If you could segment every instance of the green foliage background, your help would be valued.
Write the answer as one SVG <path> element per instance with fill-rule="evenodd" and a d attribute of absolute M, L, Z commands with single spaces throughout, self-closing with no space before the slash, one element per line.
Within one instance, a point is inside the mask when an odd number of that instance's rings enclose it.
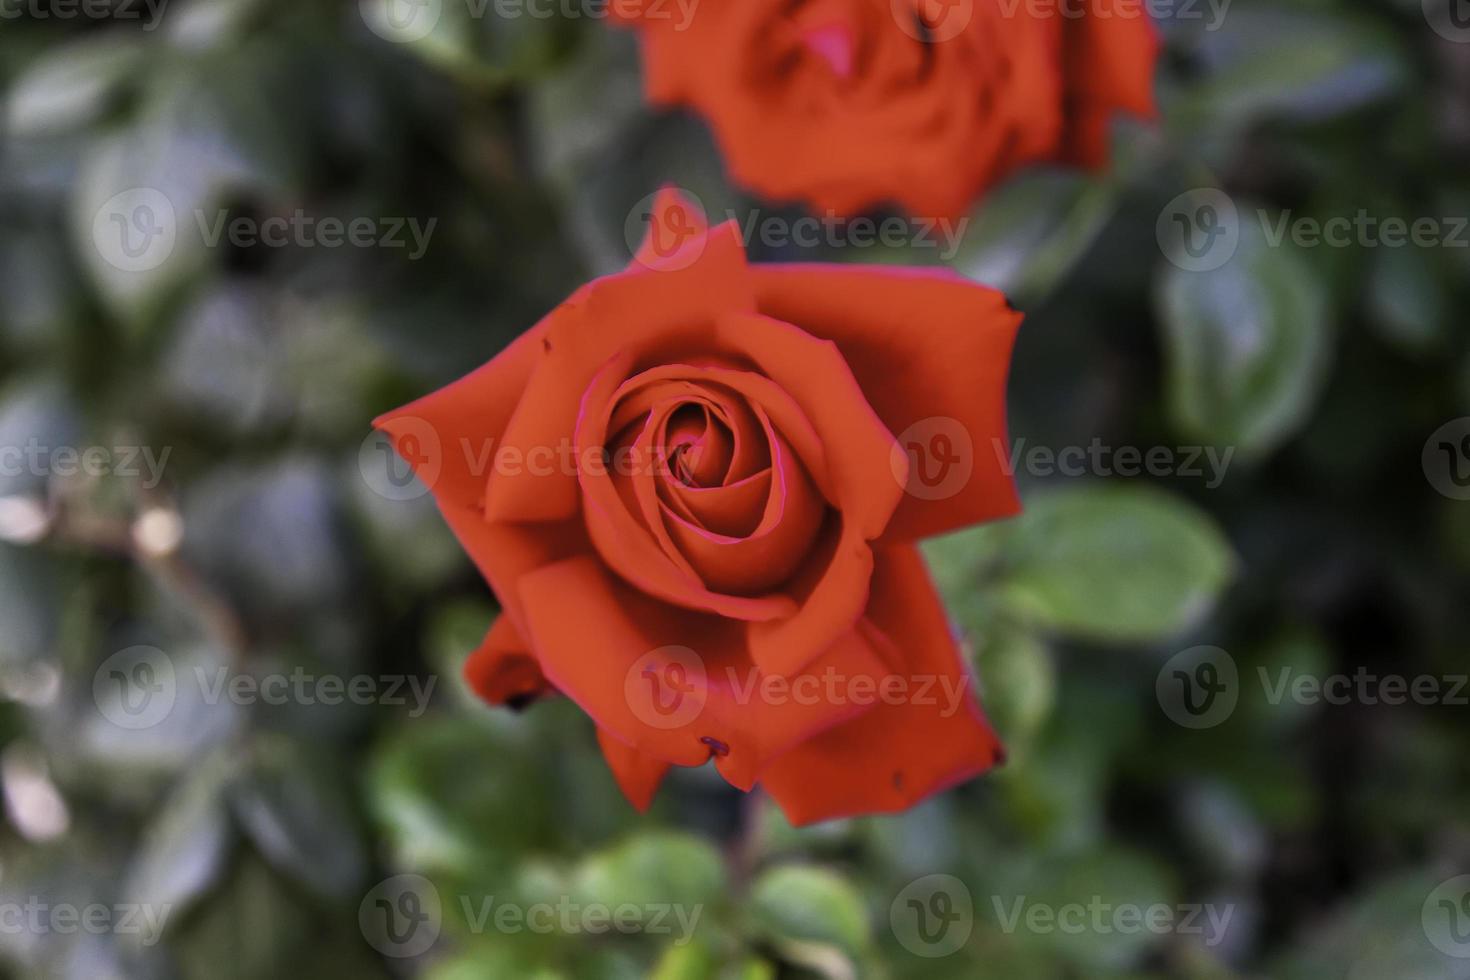
<path fill-rule="evenodd" d="M 370 31 L 356 2 L 174 0 L 150 30 L 122 16 L 65 19 L 6 3 L 0 29 L 0 444 L 168 448 L 164 483 L 23 473 L 0 476 L 0 759 L 0 906 L 133 903 L 171 909 L 161 940 L 0 924 L 0 963 L 14 977 L 635 977 L 938 976 L 1034 980 L 1251 977 L 1440 980 L 1470 977 L 1470 963 L 1431 946 L 1424 902 L 1438 883 L 1470 869 L 1470 713 L 1465 706 L 1270 703 L 1256 673 L 1443 675 L 1470 670 L 1470 504 L 1435 491 L 1420 460 L 1431 432 L 1470 412 L 1470 247 L 1273 245 L 1263 234 L 1280 215 L 1462 218 L 1470 212 L 1470 46 L 1434 33 L 1414 1 L 1237 0 L 1214 30 L 1202 5 L 1165 9 L 1160 126 L 1119 125 L 1115 166 L 1105 175 L 1039 170 L 1012 180 L 978 211 L 953 266 L 1008 291 L 1027 312 L 1011 384 L 1011 432 L 1028 447 L 1210 447 L 1234 452 L 1222 482 L 1180 473 L 1134 479 L 1021 472 L 1026 517 L 933 543 L 932 559 L 979 667 L 985 701 L 1012 750 L 1008 766 L 901 816 L 793 829 L 762 799 L 742 800 L 709 770 L 678 771 L 646 819 L 623 803 L 597 753 L 590 724 L 564 701 L 515 715 L 477 707 L 458 682 L 459 663 L 494 616 L 493 600 L 424 498 L 401 503 L 376 494 L 360 467 L 368 419 L 475 367 L 586 279 L 626 262 L 625 225 L 634 204 L 666 180 L 694 190 L 712 212 L 780 214 L 728 186 L 702 124 L 642 106 L 633 39 L 587 17 L 473 18 L 451 1 L 436 33 L 394 45 Z M 186 227 L 170 260 L 151 272 L 121 273 L 93 247 L 92 216 L 118 191 L 156 187 L 187 213 L 438 219 L 427 255 L 382 248 L 210 248 Z M 142 643 L 165 650 L 179 671 L 435 678 L 431 707 L 205 703 L 188 682 L 164 724 L 128 732 L 99 714 L 92 681 L 113 653 Z M 676 902 L 705 909 L 694 939 L 480 930 L 457 897 L 514 902 Z M 1222 942 L 1187 933 L 1007 930 L 997 910 L 1023 895 L 1029 903 L 1205 904 L 1234 910 Z M 361 931 L 358 912 L 373 885 L 396 874 L 423 874 L 445 899 L 440 940 L 415 960 L 380 956 Z M 1171 656 L 1205 643 L 1229 650 L 1243 678 L 1239 706 L 1223 725 L 1194 731 L 1170 722 L 1154 691 Z M 936 872 L 959 876 L 976 902 L 970 943 L 943 959 L 917 958 L 890 927 L 890 907 L 908 882 Z M 1190 273 L 1165 259 L 1155 229 L 1176 194 L 1223 187 L 1244 217 L 1237 254 L 1217 270 Z M 752 242 L 755 260 L 933 263 L 935 250 L 771 247 Z M 171 555 L 140 548 L 134 529 L 145 512 L 156 530 L 181 516 L 183 545 Z"/>

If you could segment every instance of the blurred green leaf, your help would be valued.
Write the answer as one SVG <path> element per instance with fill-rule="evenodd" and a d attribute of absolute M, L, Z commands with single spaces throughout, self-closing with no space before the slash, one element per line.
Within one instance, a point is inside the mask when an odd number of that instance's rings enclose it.
<path fill-rule="evenodd" d="M 338 898 L 352 894 L 365 875 L 366 859 L 350 802 L 337 776 L 283 737 L 258 739 L 251 748 L 249 765 L 230 787 L 230 802 L 237 820 L 261 853 L 279 871 L 323 895 Z"/>
<path fill-rule="evenodd" d="M 0 542 L 0 621 L 6 625 L 0 633 L 0 664 L 10 667 L 38 660 L 51 652 L 59 630 L 60 602 L 58 572 L 54 561 L 50 556 L 28 548 L 18 548 Z"/>
<path fill-rule="evenodd" d="M 1324 385 L 1334 347 L 1327 294 L 1312 265 L 1303 261 L 1289 237 L 1271 245 L 1266 231 L 1242 203 L 1238 247 L 1233 257 L 1211 271 L 1190 271 L 1170 265 L 1159 284 L 1157 305 L 1167 347 L 1169 401 L 1172 417 L 1182 431 L 1217 446 L 1233 447 L 1241 457 L 1263 456 L 1294 434 L 1308 418 Z"/>
<path fill-rule="evenodd" d="M 1406 246 L 1401 248 L 1381 248 L 1374 251 L 1370 269 L 1367 295 L 1371 322 L 1385 339 L 1404 350 L 1417 353 L 1431 349 L 1443 340 L 1449 299 L 1437 272 L 1437 256 L 1433 251 Z"/>
<path fill-rule="evenodd" d="M 5 103 L 5 127 L 11 137 L 23 139 L 52 136 L 96 121 L 108 111 L 112 94 L 144 66 L 146 50 L 134 39 L 113 31 L 56 48 L 30 65 L 25 73 L 11 83 Z"/>
<path fill-rule="evenodd" d="M 505 17 L 494 4 L 448 3 L 425 5 L 405 19 L 403 10 L 394 6 L 394 0 L 363 0 L 363 17 L 376 35 L 390 42 L 400 43 L 432 65 L 455 74 L 461 80 L 481 86 L 498 86 L 532 74 L 550 63 L 565 46 L 571 24 L 560 16 L 548 16 L 545 7 L 537 14 L 527 5 Z"/>
<path fill-rule="evenodd" d="M 1174 884 L 1158 861 L 1145 854 L 1111 844 L 1079 854 L 1059 855 L 1034 864 L 1023 860 L 994 869 L 987 886 L 993 888 L 993 893 L 977 900 L 977 914 L 1023 943 L 1055 952 L 1092 976 L 1108 969 L 1123 969 L 1140 966 L 1149 949 L 1164 942 L 1162 935 L 1142 926 L 1142 911 L 1160 907 L 1175 915 Z M 1119 909 L 1138 910 L 1139 917 L 1131 926 L 1116 918 Z"/>
<path fill-rule="evenodd" d="M 623 902 L 643 906 L 670 905 L 692 909 L 719 901 L 725 885 L 724 863 L 718 852 L 705 841 L 692 835 L 659 831 L 639 834 L 604 852 L 590 856 L 578 866 L 573 876 L 573 890 L 588 904 L 599 904 L 614 908 Z"/>
<path fill-rule="evenodd" d="M 534 757 L 535 736 L 523 720 L 496 713 L 479 718 L 427 716 L 412 723 L 383 742 L 370 774 L 370 797 L 373 810 L 397 862 L 407 867 L 502 882 L 523 856 L 551 845 L 556 828 L 545 782 L 545 765 Z M 466 766 L 475 778 L 465 779 Z"/>
<path fill-rule="evenodd" d="M 1453 875 L 1443 872 L 1423 871 L 1401 874 L 1371 885 L 1301 938 L 1297 946 L 1274 961 L 1270 975 L 1277 980 L 1311 980 L 1331 976 L 1352 980 L 1467 980 L 1470 976 L 1470 958 L 1448 956 L 1431 942 L 1432 930 L 1444 928 L 1432 917 L 1446 914 L 1435 906 L 1436 889 Z M 1439 938 L 1453 949 L 1454 936 L 1447 928 Z"/>
<path fill-rule="evenodd" d="M 168 908 L 175 924 L 213 887 L 222 874 L 236 838 L 226 810 L 225 795 L 230 773 L 227 760 L 217 756 L 190 773 L 151 821 L 130 870 L 124 891 L 133 901 L 156 908 Z"/>
<path fill-rule="evenodd" d="M 1385 98 L 1399 91 L 1411 76 L 1406 54 L 1392 34 L 1370 19 L 1356 19 L 1333 11 L 1264 7 L 1236 7 L 1222 18 L 1218 29 L 1198 34 L 1194 53 L 1204 67 L 1204 80 L 1191 86 L 1174 112 L 1201 126 L 1226 127 L 1243 124 L 1262 116 L 1280 116 L 1310 122 L 1347 112 Z M 1313 39 L 1309 45 L 1299 43 L 1304 36 Z"/>
<path fill-rule="evenodd" d="M 1026 751 L 1032 739 L 1048 719 L 1055 701 L 1057 681 L 1056 668 L 1051 651 L 1042 639 L 1027 631 L 1008 629 L 975 638 L 979 651 L 977 668 L 982 699 L 987 713 L 1007 748 L 1008 758 L 1014 760 Z"/>
<path fill-rule="evenodd" d="M 871 941 L 870 927 L 866 908 L 860 894 L 850 882 L 835 872 L 822 868 L 799 865 L 781 865 L 763 872 L 752 885 L 749 909 L 758 930 L 775 941 L 785 957 L 824 973 L 824 964 L 832 963 L 834 953 L 846 960 L 862 961 Z"/>
<path fill-rule="evenodd" d="M 1118 206 L 1118 189 L 1113 183 L 1070 171 L 1030 170 L 1014 178 L 989 194 L 976 213 L 964 237 L 964 246 L 952 264 L 969 278 L 1004 291 L 1021 302 L 1035 302 L 1055 288 L 1093 242 Z"/>
<path fill-rule="evenodd" d="M 1032 495 L 1007 544 L 1005 566 L 996 587 L 1007 604 L 1041 626 L 1081 638 L 1122 643 L 1152 643 L 1177 635 L 1207 615 L 1232 575 L 1233 559 L 1228 542 L 1206 513 L 1178 498 L 1147 486 L 1120 484 L 1089 484 Z"/>

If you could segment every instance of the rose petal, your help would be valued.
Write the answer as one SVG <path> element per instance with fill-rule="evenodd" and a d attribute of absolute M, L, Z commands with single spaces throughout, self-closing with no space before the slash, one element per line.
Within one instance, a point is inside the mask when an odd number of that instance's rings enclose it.
<path fill-rule="evenodd" d="M 892 433 L 926 435 L 926 420 L 952 421 L 969 437 L 973 474 L 953 495 L 934 499 L 904 493 L 884 536 L 884 541 L 916 539 L 1019 512 L 1006 431 L 1005 393 L 1012 346 L 1022 316 L 1011 309 L 1002 294 L 946 271 L 815 265 L 755 266 L 751 271 L 761 309 L 776 318 L 800 324 L 806 331 L 835 343 L 874 410 Z M 890 471 L 884 481 L 895 486 L 897 476 Z"/>
<path fill-rule="evenodd" d="M 531 521 L 565 519 L 575 513 L 578 506 L 577 461 L 565 466 L 559 455 L 570 446 L 583 393 L 599 370 L 615 355 L 626 354 L 639 362 L 662 363 L 681 360 L 686 353 L 708 348 L 714 319 L 728 310 L 751 308 L 743 249 L 732 223 L 727 223 L 698 238 L 699 256 L 686 268 L 655 271 L 637 269 L 600 279 L 584 290 L 583 300 L 554 322 L 541 340 L 542 353 L 505 431 L 497 459 L 547 461 L 541 465 L 497 466 L 486 495 L 486 514 L 489 519 Z"/>
<path fill-rule="evenodd" d="M 466 660 L 463 670 L 466 682 L 481 699 L 492 705 L 508 705 L 513 708 L 519 708 L 544 695 L 551 690 L 535 659 L 517 633 L 510 618 L 503 614 L 495 620 L 481 644 Z"/>
<path fill-rule="evenodd" d="M 774 699 L 761 696 L 762 677 L 745 652 L 740 624 L 683 610 L 653 600 L 617 579 L 592 557 L 577 557 L 542 568 L 521 578 L 520 595 L 527 615 L 528 635 L 549 680 L 608 731 L 645 754 L 679 765 L 699 765 L 713 757 L 721 774 L 733 785 L 748 790 L 759 771 L 777 756 L 821 731 L 868 709 L 867 705 L 794 698 Z M 864 676 L 876 684 L 889 673 L 881 660 L 856 633 L 849 633 L 810 665 L 813 676 L 830 669 L 847 677 Z M 669 701 L 675 713 L 667 718 L 655 713 L 652 699 L 661 692 L 643 685 L 667 677 L 678 666 L 683 693 Z"/>
<path fill-rule="evenodd" d="M 898 704 L 886 697 L 864 714 L 795 747 L 762 772 L 760 781 L 795 825 L 833 818 L 904 810 L 929 795 L 987 771 L 1003 759 L 1001 746 L 978 706 L 969 670 L 950 632 L 945 614 L 916 546 L 895 544 L 878 553 L 867 620 L 880 635 L 875 642 L 889 641 L 906 656 L 907 697 Z M 964 696 L 955 705 L 947 699 L 956 692 Z M 920 688 L 934 679 L 927 693 Z"/>
<path fill-rule="evenodd" d="M 675 549 L 656 513 L 642 521 L 630 510 L 612 475 L 600 468 L 584 468 L 578 476 L 587 531 L 599 554 L 619 575 L 651 595 L 681 606 L 743 620 L 770 619 L 790 614 L 795 607 L 788 597 L 777 595 L 758 597 L 730 596 L 710 590 L 684 559 L 674 555 Z M 575 433 L 575 444 L 580 452 L 595 451 L 607 443 L 607 424 L 616 403 L 615 395 L 627 377 L 632 356 L 626 353 L 613 358 L 587 387 Z M 645 477 L 652 464 L 650 447 L 644 442 L 641 457 Z"/>
<path fill-rule="evenodd" d="M 752 360 L 763 373 L 798 403 L 820 438 L 827 455 L 834 504 L 859 533 L 870 540 L 882 534 L 903 493 L 892 478 L 890 460 L 896 441 L 872 408 L 837 347 L 791 324 L 771 317 L 733 313 L 718 319 L 718 341 Z"/>
<path fill-rule="evenodd" d="M 871 550 L 861 533 L 840 514 L 824 531 L 825 539 L 815 548 L 805 570 L 785 591 L 795 599 L 796 611 L 790 615 L 748 624 L 748 642 L 751 659 L 765 672 L 786 678 L 804 672 L 834 641 L 850 632 L 857 625 L 867 601 L 872 564 Z"/>
<path fill-rule="evenodd" d="M 516 583 L 527 571 L 576 555 L 590 553 L 593 548 L 581 519 L 525 525 L 486 522 L 479 511 L 440 501 L 440 510 L 451 530 L 495 594 L 503 608 L 502 618 L 508 616 L 517 633 L 523 640 L 528 636 Z"/>
<path fill-rule="evenodd" d="M 781 585 L 805 562 L 826 514 L 826 505 L 791 448 L 778 434 L 772 433 L 773 477 L 763 519 L 751 533 L 738 536 L 725 535 L 699 527 L 670 513 L 664 523 L 673 542 L 711 589 L 727 594 L 756 595 Z"/>
<path fill-rule="evenodd" d="M 1154 77 L 1160 43 L 1159 31 L 1141 0 L 1115 0 L 1112 16 L 1071 19 L 1065 23 L 1063 55 L 1065 97 L 1068 111 L 1067 134 L 1062 156 L 1068 162 L 1093 169 L 1104 165 L 1108 156 L 1108 125 L 1113 116 L 1122 111 L 1147 120 L 1157 116 L 1153 87 Z"/>
<path fill-rule="evenodd" d="M 620 788 L 631 804 L 641 813 L 647 811 L 669 767 L 668 763 L 643 753 L 604 729 L 597 728 L 597 738 L 604 757 Z"/>

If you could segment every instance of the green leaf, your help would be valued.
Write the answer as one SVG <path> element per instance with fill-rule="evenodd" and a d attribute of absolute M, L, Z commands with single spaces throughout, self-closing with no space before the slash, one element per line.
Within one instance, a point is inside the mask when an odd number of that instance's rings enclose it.
<path fill-rule="evenodd" d="M 998 865 L 990 871 L 986 886 L 993 889 L 988 901 L 977 901 L 977 914 L 990 917 L 990 923 L 1011 934 L 1023 945 L 1047 950 L 1075 964 L 1084 976 L 1099 976 L 1106 970 L 1136 967 L 1152 947 L 1164 943 L 1165 938 L 1137 923 L 1113 927 L 1113 917 L 1121 908 L 1144 910 L 1155 908 L 1174 909 L 1174 883 L 1163 864 L 1148 854 L 1107 844 L 1103 848 L 1055 855 L 1039 860 L 1032 857 Z M 1211 922 L 1200 922 L 1199 928 L 1210 928 Z"/>
<path fill-rule="evenodd" d="M 1331 14 L 1276 8 L 1235 8 L 1223 19 L 1219 30 L 1201 32 L 1195 54 L 1206 77 L 1191 87 L 1171 115 L 1190 123 L 1221 128 L 1247 123 L 1261 116 L 1278 116 L 1307 121 L 1329 118 L 1381 100 L 1399 91 L 1410 78 L 1409 63 L 1393 33 L 1378 23 Z M 1301 44 L 1302 37 L 1311 37 L 1311 44 Z"/>
<path fill-rule="evenodd" d="M 1255 208 L 1239 204 L 1239 241 L 1234 256 L 1210 271 L 1189 271 L 1171 264 L 1158 284 L 1157 305 L 1168 356 L 1167 381 L 1172 418 L 1182 431 L 1218 446 L 1234 447 L 1242 457 L 1261 456 L 1273 450 L 1306 422 L 1325 384 L 1333 347 L 1329 305 L 1325 285 L 1288 237 L 1272 243 Z"/>
<path fill-rule="evenodd" d="M 131 868 L 124 893 L 143 906 L 171 909 L 171 917 L 180 917 L 214 885 L 224 869 L 235 836 L 225 806 L 225 792 L 232 766 L 222 757 L 215 757 L 195 770 L 152 819 Z"/>
<path fill-rule="evenodd" d="M 589 904 L 599 903 L 614 908 L 625 903 L 642 906 L 673 905 L 691 909 L 717 901 L 725 888 L 724 865 L 720 854 L 704 840 L 687 834 L 660 831 L 637 835 L 611 849 L 589 857 L 578 866 L 573 877 L 573 891 Z"/>
<path fill-rule="evenodd" d="M 339 897 L 352 894 L 366 872 L 366 859 L 346 794 L 333 773 L 309 762 L 301 746 L 292 744 L 281 736 L 257 741 L 252 750 L 249 767 L 231 787 L 230 802 L 241 827 L 263 855 L 277 869 L 323 895 Z"/>
<path fill-rule="evenodd" d="M 1451 909 L 1465 893 L 1465 882 L 1455 882 L 1453 872 L 1436 870 L 1408 872 L 1376 883 L 1352 898 L 1349 903 L 1304 936 L 1300 946 L 1280 957 L 1268 974 L 1276 980 L 1315 980 L 1322 977 L 1342 977 L 1346 980 L 1382 980 L 1389 977 L 1406 980 L 1470 980 L 1470 959 L 1448 955 L 1434 944 L 1434 938 L 1451 951 L 1465 948 L 1448 926 L 1458 921 L 1446 921 L 1446 914 L 1464 914 L 1440 909 L 1441 901 L 1451 901 Z"/>
<path fill-rule="evenodd" d="M 523 853 L 546 849 L 554 840 L 557 829 L 546 783 L 546 762 L 537 754 L 544 751 L 523 718 L 496 711 L 479 717 L 426 717 L 409 724 L 386 742 L 372 768 L 369 799 L 396 863 L 421 871 L 484 877 L 486 881 L 502 882 Z"/>
<path fill-rule="evenodd" d="M 682 945 L 670 945 L 660 957 L 649 980 L 714 980 L 718 967 L 718 961 L 714 951 L 704 944 L 696 942 Z"/>
<path fill-rule="evenodd" d="M 1144 485 L 1092 484 L 1032 496 L 1007 545 L 1007 564 L 1000 581 L 1001 598 L 1015 611 L 1040 625 L 1085 639 L 1126 643 L 1154 643 L 1184 631 L 1208 614 L 1231 576 L 1233 560 L 1228 542 L 1209 516 L 1184 500 Z"/>
<path fill-rule="evenodd" d="M 1374 254 L 1368 284 L 1368 300 L 1371 322 L 1384 339 L 1412 353 L 1420 353 L 1433 348 L 1443 337 L 1449 301 L 1436 267 L 1437 256 L 1431 250 L 1407 246 L 1398 248 L 1380 248 Z"/>
<path fill-rule="evenodd" d="M 95 121 L 108 110 L 110 97 L 138 70 L 143 61 L 144 49 L 132 39 L 115 32 L 108 32 L 100 36 L 57 48 L 31 65 L 11 86 L 5 105 L 5 126 L 11 136 L 17 138 L 32 138 L 58 135 Z"/>
<path fill-rule="evenodd" d="M 1010 759 L 1015 760 L 1022 754 L 1050 715 L 1056 698 L 1057 674 L 1052 654 L 1045 642 L 1031 632 L 1011 629 L 999 631 L 989 638 L 977 638 L 977 644 L 981 644 L 977 669 L 983 704 L 1007 748 Z"/>
<path fill-rule="evenodd" d="M 170 930 L 169 950 L 174 954 L 178 976 L 207 976 L 221 980 L 272 980 L 279 977 L 300 975 L 332 980 L 378 980 L 385 976 L 356 927 L 355 915 L 325 916 L 273 874 L 266 865 L 249 855 L 235 864 L 229 881 L 218 894 L 197 908 L 177 934 Z"/>
<path fill-rule="evenodd" d="M 222 55 L 211 73 L 180 71 L 160 74 L 145 94 L 145 108 L 131 126 L 94 143 L 72 187 L 69 224 L 77 256 L 111 308 L 138 333 L 143 332 L 178 291 L 209 267 L 227 216 L 219 210 L 230 194 L 249 189 L 283 190 L 297 182 L 296 146 L 289 144 L 290 113 L 267 106 L 242 79 L 268 85 L 279 65 L 247 51 Z"/>
<path fill-rule="evenodd" d="M 0 621 L 6 625 L 0 633 L 0 663 L 9 666 L 25 664 L 41 659 L 50 652 L 59 633 L 61 607 L 58 570 L 52 556 L 32 549 L 0 544 Z"/>
<path fill-rule="evenodd" d="M 979 207 L 964 236 L 965 244 L 952 264 L 969 278 L 1001 290 L 1022 301 L 1035 302 L 1056 286 L 1090 246 L 1117 208 L 1118 196 L 1116 185 L 1067 171 L 1030 170 L 994 190 Z"/>
<path fill-rule="evenodd" d="M 852 883 L 836 873 L 823 868 L 800 865 L 783 865 L 763 872 L 752 885 L 750 910 L 758 931 L 782 944 L 783 952 L 796 955 L 815 966 L 824 960 L 816 950 L 809 956 L 800 951 L 810 947 L 835 949 L 850 959 L 860 959 L 871 943 L 870 925 L 863 899 Z"/>
<path fill-rule="evenodd" d="M 365 0 L 361 10 L 370 29 L 386 42 L 401 44 L 423 60 L 469 83 L 493 87 L 533 75 L 552 62 L 566 44 L 571 26 L 565 18 L 538 16 L 523 8 L 520 16 L 499 16 L 494 6 L 447 2 L 422 5 L 405 20 L 402 9 L 394 7 L 394 0 Z"/>

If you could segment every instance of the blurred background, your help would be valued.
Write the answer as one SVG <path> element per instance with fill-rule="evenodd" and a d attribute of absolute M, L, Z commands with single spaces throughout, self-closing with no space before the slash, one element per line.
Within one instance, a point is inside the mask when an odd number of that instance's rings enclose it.
<path fill-rule="evenodd" d="M 474 704 L 458 671 L 497 610 L 425 495 L 368 431 L 369 419 L 476 367 L 587 279 L 625 264 L 646 195 L 668 180 L 755 228 L 795 228 L 803 213 L 761 204 L 728 185 L 702 122 L 642 106 L 635 44 L 587 3 L 0 0 L 0 973 L 23 978 L 530 977 L 871 977 L 1447 980 L 1470 975 L 1470 228 L 1470 10 L 1463 0 L 1189 0 L 1152 6 L 1166 36 L 1157 127 L 1120 121 L 1110 172 L 1030 171 L 1004 185 L 947 240 L 900 219 L 901 240 L 872 244 L 829 222 L 815 243 L 752 235 L 755 260 L 941 264 L 1005 289 L 1028 314 L 1015 355 L 1010 414 L 1025 517 L 932 543 L 931 558 L 979 669 L 983 699 L 1011 749 L 1008 766 L 901 815 L 794 829 L 761 797 L 741 798 L 710 769 L 676 771 L 646 818 L 625 804 L 599 758 L 591 724 L 564 700 L 514 715 Z M 626 930 L 597 915 L 629 906 Z"/>

